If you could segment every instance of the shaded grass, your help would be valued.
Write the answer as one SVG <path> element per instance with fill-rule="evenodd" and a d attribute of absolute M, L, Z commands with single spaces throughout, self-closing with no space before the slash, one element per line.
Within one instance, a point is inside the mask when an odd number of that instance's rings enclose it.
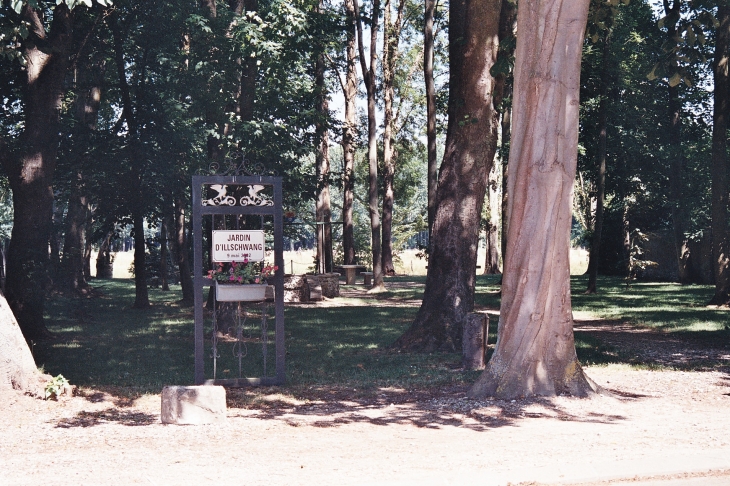
<path fill-rule="evenodd" d="M 133 309 L 134 281 L 117 279 L 92 282 L 96 291 L 93 297 L 76 299 L 58 295 L 49 301 L 46 309 L 49 328 L 59 339 L 33 345 L 36 362 L 52 375 L 62 374 L 76 385 L 94 387 L 121 387 L 136 393 L 158 393 L 163 386 L 192 384 L 194 360 L 193 321 L 192 309 L 180 307 L 176 301 L 180 295 L 178 287 L 169 293 L 150 288 L 151 308 L 144 310 Z M 403 389 L 421 389 L 452 384 L 461 385 L 472 383 L 480 373 L 461 371 L 459 354 L 398 353 L 388 347 L 410 326 L 418 308 L 401 306 L 393 305 L 314 308 L 305 306 L 287 307 L 285 312 L 288 385 L 296 387 L 334 386 L 360 390 L 387 387 Z M 599 278 L 599 295 L 584 295 L 585 277 L 572 277 L 574 309 L 607 319 L 612 319 L 688 336 L 709 335 L 725 338 L 728 310 L 704 307 L 712 294 L 712 287 L 663 284 L 635 284 L 628 289 L 620 278 Z M 583 333 L 577 333 L 576 347 L 579 358 L 583 364 L 625 363 L 630 361 L 624 354 Z M 476 304 L 495 310 L 499 308 L 499 275 L 477 277 Z M 387 280 L 415 284 L 391 290 L 383 296 L 397 300 L 421 299 L 425 277 L 394 277 Z M 496 341 L 497 321 L 492 319 L 488 341 L 493 345 Z M 212 363 L 206 350 L 206 370 L 209 376 Z M 220 370 L 231 365 L 222 360 Z M 271 360 L 274 354 L 273 345 L 269 352 Z"/>

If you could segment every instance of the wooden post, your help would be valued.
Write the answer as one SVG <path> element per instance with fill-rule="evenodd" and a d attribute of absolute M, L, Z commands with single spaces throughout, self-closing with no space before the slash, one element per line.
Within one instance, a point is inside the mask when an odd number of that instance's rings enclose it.
<path fill-rule="evenodd" d="M 469 313 L 466 318 L 466 321 L 464 325 L 462 343 L 463 364 L 464 370 L 482 370 L 485 368 L 489 318 L 487 314 L 483 313 Z"/>

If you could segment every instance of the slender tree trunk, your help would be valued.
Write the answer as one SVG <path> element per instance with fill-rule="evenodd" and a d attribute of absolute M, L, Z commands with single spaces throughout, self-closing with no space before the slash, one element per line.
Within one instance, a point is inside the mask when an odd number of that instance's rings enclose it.
<path fill-rule="evenodd" d="M 380 0 L 373 0 L 373 5 L 370 29 L 370 58 L 368 67 L 364 52 L 364 39 L 362 33 L 362 19 L 360 18 L 358 0 L 354 4 L 356 9 L 359 56 L 367 93 L 368 141 L 369 179 L 368 201 L 371 229 L 372 262 L 373 272 L 373 286 L 371 291 L 382 291 L 384 287 L 382 264 L 381 226 L 378 201 L 378 179 L 377 143 L 376 100 L 377 37 Z"/>
<path fill-rule="evenodd" d="M 669 97 L 668 106 L 668 127 L 670 162 L 670 170 L 669 175 L 670 191 L 669 198 L 671 206 L 671 213 L 676 254 L 678 265 L 679 283 L 689 283 L 688 264 L 689 255 L 688 240 L 686 233 L 686 213 L 683 207 L 683 180 L 684 176 L 683 163 L 683 154 L 681 134 L 681 101 L 679 97 L 679 85 L 675 86 L 668 85 L 668 92 Z M 666 16 L 667 38 L 668 42 L 675 42 L 674 38 L 677 34 L 677 24 L 680 18 L 681 0 L 674 0 L 671 9 L 668 0 L 664 0 L 664 7 Z"/>
<path fill-rule="evenodd" d="M 498 173 L 501 172 L 501 166 L 493 164 L 488 176 L 486 193 L 489 215 L 489 219 L 486 230 L 486 253 L 483 274 L 496 274 L 500 273 L 500 249 L 498 229 L 499 213 L 499 181 Z"/>
<path fill-rule="evenodd" d="M 715 294 L 709 303 L 719 305 L 730 305 L 730 260 L 728 244 L 728 195 L 727 118 L 730 113 L 730 79 L 728 63 L 730 59 L 730 6 L 721 2 L 717 12 L 718 27 L 716 32 L 715 53 L 713 66 L 714 74 L 714 95 L 712 153 L 712 200 L 711 207 L 712 227 L 713 267 L 715 279 Z"/>
<path fill-rule="evenodd" d="M 258 74 L 258 58 L 249 56 L 241 61 L 242 66 L 240 90 L 238 104 L 238 108 L 240 115 L 242 121 L 250 121 L 254 119 L 254 113 L 256 94 L 256 82 Z M 246 13 L 258 12 L 258 0 L 234 0 L 233 5 L 234 12 L 239 15 Z"/>
<path fill-rule="evenodd" d="M 356 63 L 356 21 L 354 0 L 345 0 L 345 7 L 347 24 L 346 37 L 347 35 L 346 48 L 347 70 L 343 88 L 344 100 L 344 120 L 342 142 L 344 163 L 343 184 L 343 242 L 344 264 L 349 265 L 355 264 L 356 259 L 353 216 L 354 188 L 355 179 L 354 172 L 355 163 L 356 111 L 357 82 Z"/>
<path fill-rule="evenodd" d="M 134 251 L 134 267 L 135 273 L 134 277 L 135 283 L 135 300 L 133 307 L 137 309 L 143 309 L 149 307 L 149 300 L 146 273 L 146 245 L 144 233 L 144 217 L 142 211 L 136 211 L 133 215 L 133 220 L 134 242 L 135 246 Z"/>
<path fill-rule="evenodd" d="M 111 253 L 111 239 L 113 234 L 110 230 L 105 236 L 100 245 L 97 257 L 96 266 L 96 278 L 103 279 L 109 279 L 113 277 L 113 263 Z"/>
<path fill-rule="evenodd" d="M 79 171 L 72 182 L 71 193 L 69 197 L 64 238 L 61 280 L 64 289 L 78 292 L 88 287 L 84 272 L 84 255 L 86 247 L 86 223 L 88 219 L 88 203 L 85 193 L 83 174 Z"/>
<path fill-rule="evenodd" d="M 163 214 L 161 219 L 160 236 L 160 264 L 159 268 L 161 284 L 161 291 L 170 291 L 168 279 L 169 270 L 168 263 L 168 214 Z"/>
<path fill-rule="evenodd" d="M 504 262 L 506 261 L 507 247 L 507 236 L 509 224 L 507 210 L 509 201 L 508 184 L 509 171 L 508 166 L 508 162 L 511 131 L 511 122 L 512 108 L 508 107 L 503 111 L 501 122 L 502 133 L 500 155 L 502 174 L 501 182 L 502 186 L 501 217 L 501 249 L 502 267 L 504 270 Z"/>
<path fill-rule="evenodd" d="M 499 73 L 495 76 L 495 106 L 501 113 L 501 144 L 500 148 L 501 176 L 501 229 L 500 234 L 501 258 L 504 263 L 507 248 L 507 242 L 506 238 L 508 226 L 507 209 L 509 196 L 507 187 L 508 179 L 508 164 L 511 130 L 512 105 L 511 101 L 513 80 L 513 73 L 511 72 Z M 515 36 L 517 17 L 517 4 L 510 0 L 502 0 L 500 15 L 499 34 L 500 47 L 498 53 L 498 60 L 505 59 L 508 65 L 512 64 L 511 60 L 514 56 L 515 44 Z"/>
<path fill-rule="evenodd" d="M 400 0 L 396 14 L 396 20 L 392 22 L 391 0 L 385 0 L 384 12 L 383 58 L 382 65 L 383 76 L 384 110 L 383 159 L 383 217 L 382 228 L 383 274 L 388 275 L 395 275 L 393 260 L 392 235 L 392 226 L 394 202 L 394 186 L 396 155 L 394 137 L 395 119 L 393 111 L 393 105 L 395 94 L 395 74 L 398 58 L 399 40 L 401 33 L 403 11 L 405 4 L 405 0 Z"/>
<path fill-rule="evenodd" d="M 601 245 L 602 231 L 604 216 L 605 187 L 607 156 L 607 124 L 608 102 L 608 89 L 610 42 L 610 31 L 606 31 L 604 39 L 601 74 L 598 115 L 599 120 L 598 155 L 598 162 L 596 182 L 596 208 L 594 229 L 592 237 L 590 254 L 589 258 L 587 294 L 597 293 L 597 279 Z"/>
<path fill-rule="evenodd" d="M 577 396 L 584 396 L 596 390 L 596 386 L 584 375 L 576 356 L 570 295 L 569 257 L 571 216 L 571 198 L 577 163 L 580 69 L 581 52 L 588 11 L 589 0 L 526 0 L 519 5 L 514 98 L 514 124 L 510 156 L 508 253 L 505 264 L 497 345 L 486 369 L 469 392 L 470 397 L 479 398 L 490 396 L 509 398 L 567 393 Z"/>
<path fill-rule="evenodd" d="M 194 301 L 194 290 L 189 260 L 188 243 L 186 236 L 185 211 L 185 204 L 181 196 L 176 196 L 175 201 L 175 215 L 174 219 L 175 225 L 175 237 L 173 242 L 175 254 L 179 270 L 182 293 L 182 303 L 185 305 L 193 305 Z"/>
<path fill-rule="evenodd" d="M 91 164 L 87 153 L 79 153 L 77 160 L 77 170 L 71 185 L 65 224 L 64 240 L 60 284 L 61 288 L 78 292 L 88 288 L 85 259 L 87 246 L 86 235 L 87 225 L 90 221 L 90 210 L 86 186 L 85 167 Z M 80 94 L 75 101 L 75 116 L 81 131 L 86 134 L 90 134 L 97 130 L 97 120 L 101 97 L 101 83 L 105 69 L 103 63 L 88 63 L 82 68 L 83 77 L 88 78 L 91 85 L 86 89 L 80 90 Z"/>
<path fill-rule="evenodd" d="M 320 53 L 317 57 L 315 64 L 315 84 L 317 92 L 317 111 L 319 116 L 315 130 L 317 142 L 316 163 L 317 190 L 316 209 L 317 233 L 317 259 L 319 268 L 325 273 L 332 272 L 333 261 L 331 217 L 330 184 L 329 137 L 327 126 L 329 108 L 327 88 L 325 82 L 325 62 L 324 53 Z M 320 2 L 319 9 L 324 8 Z"/>
<path fill-rule="evenodd" d="M 424 72 L 427 114 L 427 183 L 428 205 L 428 229 L 430 237 L 436 210 L 436 192 L 438 181 L 438 169 L 436 135 L 436 95 L 434 77 L 434 19 L 437 0 L 425 0 L 424 33 Z"/>
<path fill-rule="evenodd" d="M 138 123 L 131 100 L 130 89 L 126 74 L 126 64 L 124 58 L 124 41 L 118 18 L 112 17 L 110 23 L 113 36 L 115 62 L 117 67 L 122 107 L 122 115 L 127 122 L 129 143 L 128 153 L 130 158 L 131 172 L 130 176 L 132 192 L 128 201 L 132 214 L 135 248 L 134 255 L 135 277 L 135 301 L 133 307 L 141 309 L 149 307 L 149 300 L 146 276 L 146 253 L 144 231 L 145 200 L 142 186 L 143 170 L 143 159 L 139 145 L 139 128 Z"/>
<path fill-rule="evenodd" d="M 63 82 L 67 71 L 72 40 L 72 24 L 71 13 L 64 3 L 55 7 L 50 32 L 46 32 L 36 11 L 26 3 L 21 14 L 30 31 L 22 46 L 24 58 L 27 63 L 24 85 L 24 104 L 25 118 L 19 153 L 2 159 L 13 192 L 14 222 L 8 256 L 6 289 L 8 301 L 27 340 L 41 339 L 50 335 L 43 320 L 45 293 L 51 282 L 48 276 L 48 251 L 53 203 L 52 185 L 58 148 L 59 116 L 64 89 Z"/>
<path fill-rule="evenodd" d="M 473 310 L 479 228 L 485 196 L 487 176 L 494 159 L 497 141 L 497 119 L 492 100 L 494 81 L 490 73 L 497 56 L 500 0 L 457 0 L 450 3 L 449 51 L 450 63 L 449 119 L 444 159 L 440 169 L 437 193 L 436 215 L 432 230 L 427 278 L 422 305 L 411 327 L 396 341 L 395 346 L 413 350 L 430 351 L 438 350 L 455 351 L 461 346 L 463 324 L 468 313 Z"/>

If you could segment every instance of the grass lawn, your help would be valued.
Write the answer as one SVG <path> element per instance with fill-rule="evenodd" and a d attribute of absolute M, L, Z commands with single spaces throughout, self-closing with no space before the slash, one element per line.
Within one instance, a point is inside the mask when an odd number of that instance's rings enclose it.
<path fill-rule="evenodd" d="M 77 386 L 121 387 L 132 393 L 158 393 L 163 386 L 171 384 L 191 384 L 193 375 L 193 309 L 178 306 L 179 288 L 166 292 L 150 288 L 151 309 L 133 310 L 134 284 L 130 279 L 94 280 L 94 297 L 75 299 L 58 295 L 50 299 L 46 308 L 48 326 L 60 339 L 33 345 L 36 362 L 52 375 L 62 374 Z M 399 305 L 400 301 L 420 299 L 424 277 L 395 277 L 397 281 L 414 284 L 387 292 L 388 303 L 373 306 L 364 301 L 341 307 L 288 306 L 285 313 L 288 387 L 337 386 L 364 390 L 383 387 L 417 389 L 473 382 L 479 373 L 459 371 L 459 354 L 420 354 L 395 352 L 388 347 L 411 323 L 417 307 Z M 582 294 L 586 282 L 584 277 L 573 277 L 573 309 L 604 319 L 621 321 L 681 335 L 708 335 L 727 340 L 728 310 L 705 307 L 713 291 L 712 287 L 640 283 L 627 288 L 620 278 L 599 278 L 600 295 Z M 621 362 L 621 355 L 599 341 L 577 336 L 576 345 L 581 362 L 595 364 Z M 499 276 L 478 276 L 476 304 L 495 310 L 499 308 Z M 496 321 L 490 324 L 490 344 L 496 341 Z M 205 365 L 208 372 L 211 367 L 210 359 Z"/>

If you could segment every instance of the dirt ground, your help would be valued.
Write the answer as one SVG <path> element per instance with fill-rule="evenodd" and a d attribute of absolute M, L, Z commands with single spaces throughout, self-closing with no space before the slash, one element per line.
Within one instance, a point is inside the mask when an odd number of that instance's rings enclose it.
<path fill-rule="evenodd" d="M 6 392 L 0 399 L 0 485 L 185 485 L 189 484 L 306 485 L 578 484 L 589 485 L 730 485 L 730 365 L 708 371 L 650 371 L 616 365 L 586 368 L 587 375 L 611 393 L 584 400 L 567 397 L 510 401 L 467 399 L 465 387 L 433 390 L 382 389 L 372 393 L 340 388 L 306 389 L 296 401 L 273 387 L 253 401 L 249 390 L 228 390 L 228 419 L 223 425 L 177 426 L 160 424 L 160 395 L 145 396 L 132 400 L 113 390 L 79 390 L 77 396 L 56 402 Z M 730 361 L 730 338 L 724 342 L 682 341 L 662 333 L 643 331 L 618 322 L 592 321 L 576 316 L 576 333 L 586 332 L 639 358 L 675 367 Z"/>

